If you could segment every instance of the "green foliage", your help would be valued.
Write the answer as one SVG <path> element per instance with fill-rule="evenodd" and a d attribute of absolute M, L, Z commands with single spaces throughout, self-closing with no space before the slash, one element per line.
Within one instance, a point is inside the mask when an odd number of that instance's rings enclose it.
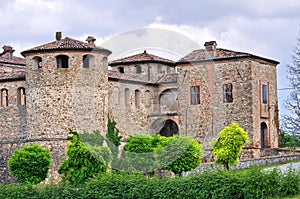
<path fill-rule="evenodd" d="M 300 147 L 300 136 L 296 136 L 294 140 L 294 136 L 289 134 L 285 133 L 282 131 L 280 134 L 279 138 L 280 146 L 281 147 L 287 148 L 291 148 L 295 146 L 296 147 Z"/>
<path fill-rule="evenodd" d="M 195 168 L 200 165 L 201 161 L 202 161 L 203 153 L 201 145 L 190 137 L 184 137 L 182 136 L 175 139 L 169 144 L 173 147 L 168 147 L 168 153 L 169 157 L 172 153 L 178 151 L 183 153 L 177 155 L 180 156 L 173 162 L 166 167 L 164 167 L 168 170 L 171 170 L 176 173 L 181 173 L 184 171 L 189 171 Z"/>
<path fill-rule="evenodd" d="M 121 136 L 119 136 L 119 131 L 117 127 L 116 126 L 117 123 L 108 115 L 107 129 L 107 133 L 106 136 L 108 140 L 116 146 L 119 146 L 120 144 Z"/>
<path fill-rule="evenodd" d="M 214 139 L 212 143 L 213 149 L 212 153 L 216 158 L 216 163 L 219 164 L 223 164 L 228 171 L 229 169 L 229 165 L 231 166 L 235 163 L 239 161 L 239 154 L 241 153 L 243 145 L 247 143 L 248 141 L 248 136 L 244 129 L 240 127 L 239 126 L 236 122 L 233 122 L 231 126 L 228 126 L 223 129 L 219 134 L 219 138 L 218 139 Z"/>
<path fill-rule="evenodd" d="M 36 144 L 31 145 L 33 146 L 24 146 L 23 148 L 15 150 L 13 154 L 9 160 L 8 161 L 8 166 L 9 170 L 13 177 L 14 177 L 19 180 L 18 181 L 22 183 L 33 184 L 37 184 L 46 179 L 48 171 L 50 168 L 51 163 L 51 159 L 49 150 L 43 148 Z"/>
<path fill-rule="evenodd" d="M 164 169 L 171 170 L 176 173 L 180 173 L 184 171 L 188 171 L 192 169 L 197 167 L 201 162 L 203 156 L 203 152 L 200 144 L 191 138 L 182 136 L 178 137 L 176 136 L 170 137 L 166 137 L 158 135 L 153 136 L 147 135 L 135 135 L 129 137 L 126 142 L 125 149 L 125 153 L 123 153 L 123 160 L 126 160 L 127 166 L 126 168 L 130 170 L 129 166 L 132 165 L 137 171 L 144 172 L 149 172 L 155 169 Z M 132 171 L 134 172 L 134 168 Z"/>
<path fill-rule="evenodd" d="M 92 146 L 103 146 L 103 142 L 105 139 L 100 133 L 99 131 L 95 131 L 92 133 L 83 133 L 79 134 L 79 137 L 81 141 Z"/>
<path fill-rule="evenodd" d="M 108 168 L 108 165 L 112 159 L 110 150 L 106 147 L 100 146 L 93 146 L 87 143 L 84 143 L 81 141 L 77 132 L 71 131 L 72 135 L 72 141 L 68 143 L 67 149 L 67 153 L 68 159 L 62 162 L 59 169 L 59 173 L 64 175 L 65 179 L 69 181 L 70 183 L 79 184 L 83 183 L 86 179 L 94 177 L 97 174 L 101 172 L 106 172 Z"/>
<path fill-rule="evenodd" d="M 275 198 L 298 194 L 300 193 L 300 173 L 291 170 L 286 173 L 281 173 L 275 170 L 269 172 L 261 171 L 258 167 L 243 171 L 205 171 L 200 174 L 187 177 L 166 178 L 158 179 L 154 178 L 148 179 L 141 175 L 115 174 L 103 174 L 86 182 L 78 187 L 71 185 L 67 185 L 62 183 L 57 185 L 44 185 L 32 187 L 17 185 L 0 185 L 0 198 L 9 198 L 20 199 L 26 198 L 61 199 L 70 198 L 74 199 L 78 198 L 82 199 L 97 198 L 101 199 L 122 198 L 150 199 L 155 198 L 191 198 L 208 199 L 206 198 L 217 199 L 221 198 L 240 199 Z"/>

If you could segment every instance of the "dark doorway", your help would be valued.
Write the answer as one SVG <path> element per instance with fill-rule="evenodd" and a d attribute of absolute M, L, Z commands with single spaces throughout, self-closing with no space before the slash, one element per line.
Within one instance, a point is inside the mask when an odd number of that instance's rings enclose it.
<path fill-rule="evenodd" d="M 161 129 L 159 134 L 166 137 L 170 137 L 176 134 L 178 134 L 178 127 L 176 123 L 177 122 L 175 122 L 171 120 L 166 120 L 164 123 L 164 125 L 162 129 Z"/>
<path fill-rule="evenodd" d="M 265 122 L 264 122 L 262 123 L 261 124 L 261 148 L 266 148 L 267 146 L 267 136 L 268 130 L 267 126 Z"/>

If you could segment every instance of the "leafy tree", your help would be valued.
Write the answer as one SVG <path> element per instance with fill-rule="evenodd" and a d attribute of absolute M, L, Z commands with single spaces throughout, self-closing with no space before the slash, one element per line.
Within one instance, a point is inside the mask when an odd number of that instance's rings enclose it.
<path fill-rule="evenodd" d="M 294 53 L 292 57 L 293 58 L 293 62 L 291 65 L 287 65 L 288 72 L 289 74 L 287 78 L 289 79 L 292 90 L 290 94 L 285 104 L 286 108 L 291 112 L 283 116 L 283 124 L 284 130 L 288 132 L 288 133 L 292 133 L 294 129 L 296 129 L 300 132 L 300 38 L 298 37 L 297 41 L 297 45 L 294 50 Z"/>
<path fill-rule="evenodd" d="M 180 173 L 184 171 L 188 171 L 192 169 L 197 167 L 201 162 L 203 156 L 203 152 L 200 144 L 191 138 L 192 137 L 180 136 L 166 137 L 158 135 L 153 136 L 147 135 L 133 135 L 128 138 L 126 142 L 125 148 L 125 152 L 122 157 L 126 160 L 128 164 L 134 167 L 131 171 L 135 171 L 149 172 L 155 169 L 162 169 L 171 170 L 176 173 Z"/>
<path fill-rule="evenodd" d="M 238 123 L 234 122 L 229 126 L 225 127 L 219 134 L 219 138 L 218 139 L 214 139 L 212 143 L 213 149 L 212 153 L 216 158 L 216 163 L 219 164 L 223 164 L 226 169 L 229 170 L 229 164 L 231 167 L 235 163 L 239 161 L 239 154 L 241 153 L 243 145 L 247 143 L 248 141 L 248 135 L 244 130 L 244 129 L 239 126 Z"/>
<path fill-rule="evenodd" d="M 119 131 L 117 127 L 116 126 L 117 123 L 108 115 L 107 131 L 106 135 L 107 139 L 111 142 L 116 146 L 119 146 L 121 143 L 120 144 L 121 136 L 119 136 Z"/>
<path fill-rule="evenodd" d="M 23 148 L 15 150 L 12 156 L 8 161 L 8 167 L 13 177 L 15 177 L 19 182 L 29 184 L 37 184 L 46 179 L 51 163 L 50 151 L 41 147 L 37 144 L 33 144 L 32 146 L 24 146 Z"/>
<path fill-rule="evenodd" d="M 281 131 L 279 138 L 280 143 L 280 147 L 284 147 L 285 149 L 285 147 L 290 148 L 295 146 L 296 147 L 300 147 L 300 136 L 296 136 L 294 140 L 294 136 L 284 132 L 285 131 Z"/>
<path fill-rule="evenodd" d="M 89 178 L 91 178 L 102 172 L 106 172 L 108 168 L 108 165 L 112 159 L 110 150 L 106 147 L 100 146 L 93 146 L 87 143 L 82 142 L 77 132 L 71 131 L 73 135 L 71 138 L 71 142 L 68 143 L 67 149 L 67 153 L 68 159 L 61 163 L 58 173 L 63 174 L 66 180 L 73 184 L 80 184 Z"/>

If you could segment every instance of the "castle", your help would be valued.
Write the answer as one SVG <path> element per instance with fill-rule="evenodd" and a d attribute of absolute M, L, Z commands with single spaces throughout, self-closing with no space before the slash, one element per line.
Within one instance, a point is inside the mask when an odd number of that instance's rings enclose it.
<path fill-rule="evenodd" d="M 245 157 L 259 157 L 261 149 L 278 147 L 278 112 L 276 67 L 279 62 L 252 54 L 217 48 L 217 43 L 213 41 L 205 42 L 204 49 L 196 49 L 176 62 L 151 54 L 146 51 L 130 56 L 108 62 L 108 57 L 112 51 L 95 45 L 95 38 L 91 36 L 84 42 L 67 37 L 63 38 L 61 32 L 57 32 L 55 41 L 26 50 L 21 53 L 25 58 L 14 57 L 12 46 L 5 45 L 0 56 L 0 89 L 1 93 L 0 124 L 1 128 L 0 141 L 0 182 L 8 179 L 6 162 L 15 148 L 19 147 L 26 143 L 36 142 L 52 151 L 53 168 L 57 168 L 61 160 L 65 158 L 66 137 L 71 129 L 81 132 L 91 132 L 95 130 L 105 133 L 108 113 L 117 123 L 118 128 L 125 137 L 132 134 L 160 134 L 166 136 L 171 136 L 175 134 L 191 136 L 203 145 L 204 149 L 209 153 L 211 140 L 216 137 L 223 128 L 235 121 L 249 133 L 249 142 L 245 148 L 243 153 Z"/>

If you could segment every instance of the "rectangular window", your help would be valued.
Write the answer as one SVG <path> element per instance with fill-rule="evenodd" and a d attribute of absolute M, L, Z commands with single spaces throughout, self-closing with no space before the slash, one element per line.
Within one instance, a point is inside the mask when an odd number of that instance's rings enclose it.
<path fill-rule="evenodd" d="M 264 104 L 267 104 L 268 102 L 268 90 L 267 92 L 268 88 L 267 85 L 262 85 L 262 100 Z"/>
<path fill-rule="evenodd" d="M 231 83 L 227 84 L 224 84 L 223 87 L 223 102 L 225 103 L 229 103 L 233 102 L 233 93 L 232 91 L 233 87 Z"/>
<path fill-rule="evenodd" d="M 191 86 L 190 89 L 190 101 L 192 105 L 195 105 L 200 104 L 200 87 L 198 86 Z"/>

